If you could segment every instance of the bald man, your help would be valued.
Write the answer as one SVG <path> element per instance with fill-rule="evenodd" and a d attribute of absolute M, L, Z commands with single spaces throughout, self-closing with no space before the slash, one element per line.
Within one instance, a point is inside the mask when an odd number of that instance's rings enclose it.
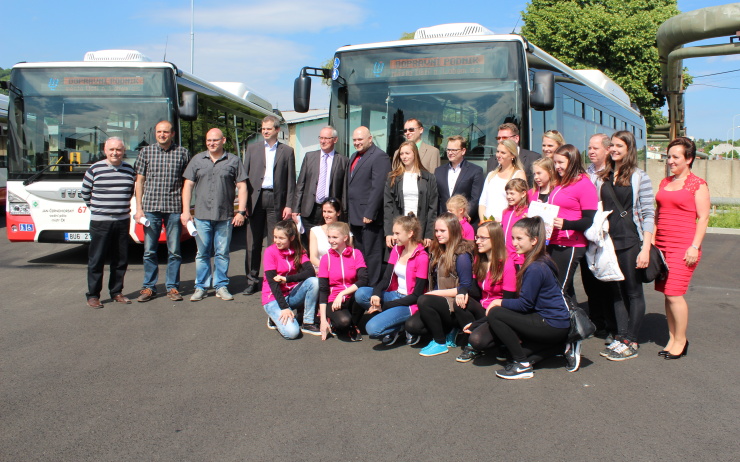
<path fill-rule="evenodd" d="M 387 154 L 373 143 L 373 138 L 368 128 L 362 126 L 353 131 L 353 142 L 356 152 L 351 156 L 345 180 L 346 184 L 345 207 L 355 245 L 362 253 L 366 261 L 368 272 L 368 285 L 373 287 L 380 281 L 385 245 L 383 230 L 384 217 L 383 212 L 384 189 L 387 177 L 391 169 L 391 165 Z"/>
<path fill-rule="evenodd" d="M 246 170 L 240 159 L 235 155 L 224 150 L 225 137 L 219 129 L 213 128 L 207 132 L 206 139 L 207 150 L 194 156 L 185 169 L 184 176 L 181 220 L 183 225 L 193 222 L 197 233 L 195 237 L 197 245 L 195 290 L 190 299 L 193 303 L 206 298 L 208 288 L 212 287 L 216 289 L 216 297 L 229 302 L 234 299 L 228 289 L 229 279 L 227 274 L 230 260 L 229 251 L 233 226 L 242 226 L 245 222 L 247 201 Z M 195 217 L 191 216 L 189 204 L 195 189 Z M 238 209 L 234 211 L 235 188 L 238 192 Z M 211 262 L 212 256 L 214 260 L 212 271 Z"/>

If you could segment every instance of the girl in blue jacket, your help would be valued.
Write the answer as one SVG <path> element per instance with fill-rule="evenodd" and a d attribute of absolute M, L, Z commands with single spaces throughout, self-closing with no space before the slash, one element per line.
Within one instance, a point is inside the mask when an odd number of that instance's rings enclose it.
<path fill-rule="evenodd" d="M 518 298 L 495 300 L 488 316 L 488 321 L 494 334 L 508 349 L 513 359 L 505 368 L 496 372 L 497 376 L 506 379 L 527 379 L 533 377 L 533 364 L 543 359 L 563 352 L 570 327 L 569 311 L 564 299 L 557 277 L 557 267 L 546 253 L 544 223 L 540 217 L 520 219 L 513 227 L 511 232 L 515 251 L 525 257 L 525 261 L 517 273 L 517 286 Z M 570 348 L 567 354 L 574 356 L 580 354 L 580 348 Z"/>

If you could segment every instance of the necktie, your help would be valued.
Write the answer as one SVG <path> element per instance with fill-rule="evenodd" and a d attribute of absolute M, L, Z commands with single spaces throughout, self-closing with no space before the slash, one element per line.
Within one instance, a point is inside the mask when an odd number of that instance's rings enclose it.
<path fill-rule="evenodd" d="M 326 181 L 328 166 L 328 154 L 322 154 L 322 163 L 320 167 L 319 179 L 318 180 L 316 198 L 317 203 L 323 202 L 327 195 L 326 186 Z"/>

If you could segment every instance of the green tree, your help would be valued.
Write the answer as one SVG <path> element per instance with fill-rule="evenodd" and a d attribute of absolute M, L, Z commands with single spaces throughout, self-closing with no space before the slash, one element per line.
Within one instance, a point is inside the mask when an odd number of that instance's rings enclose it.
<path fill-rule="evenodd" d="M 661 78 L 656 41 L 656 31 L 663 22 L 679 13 L 676 0 L 531 0 L 522 15 L 524 23 L 521 32 L 527 39 L 574 69 L 599 69 L 623 88 L 645 116 L 649 130 L 664 121 L 660 109 L 665 103 L 665 98 L 661 93 Z M 690 77 L 686 76 L 685 85 L 690 84 Z"/>

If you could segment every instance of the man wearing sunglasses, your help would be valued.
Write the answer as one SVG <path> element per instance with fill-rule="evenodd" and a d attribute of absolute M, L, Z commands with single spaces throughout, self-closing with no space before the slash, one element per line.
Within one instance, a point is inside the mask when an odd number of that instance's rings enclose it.
<path fill-rule="evenodd" d="M 440 153 L 438 149 L 422 141 L 422 137 L 424 130 L 422 123 L 418 119 L 412 118 L 406 121 L 404 125 L 404 136 L 406 140 L 414 142 L 417 146 L 421 162 L 424 168 L 433 173 L 436 168 L 440 166 Z M 394 158 L 398 154 L 398 150 L 395 151 Z"/>
<path fill-rule="evenodd" d="M 519 158 L 524 168 L 529 187 L 533 185 L 533 170 L 532 165 L 535 160 L 540 158 L 541 154 L 530 150 L 522 149 L 519 145 L 520 139 L 518 127 L 512 123 L 504 123 L 498 127 L 497 141 L 502 141 L 508 139 L 514 141 L 517 145 Z M 488 159 L 487 164 L 487 172 L 489 173 L 498 167 L 498 162 L 495 155 Z"/>

